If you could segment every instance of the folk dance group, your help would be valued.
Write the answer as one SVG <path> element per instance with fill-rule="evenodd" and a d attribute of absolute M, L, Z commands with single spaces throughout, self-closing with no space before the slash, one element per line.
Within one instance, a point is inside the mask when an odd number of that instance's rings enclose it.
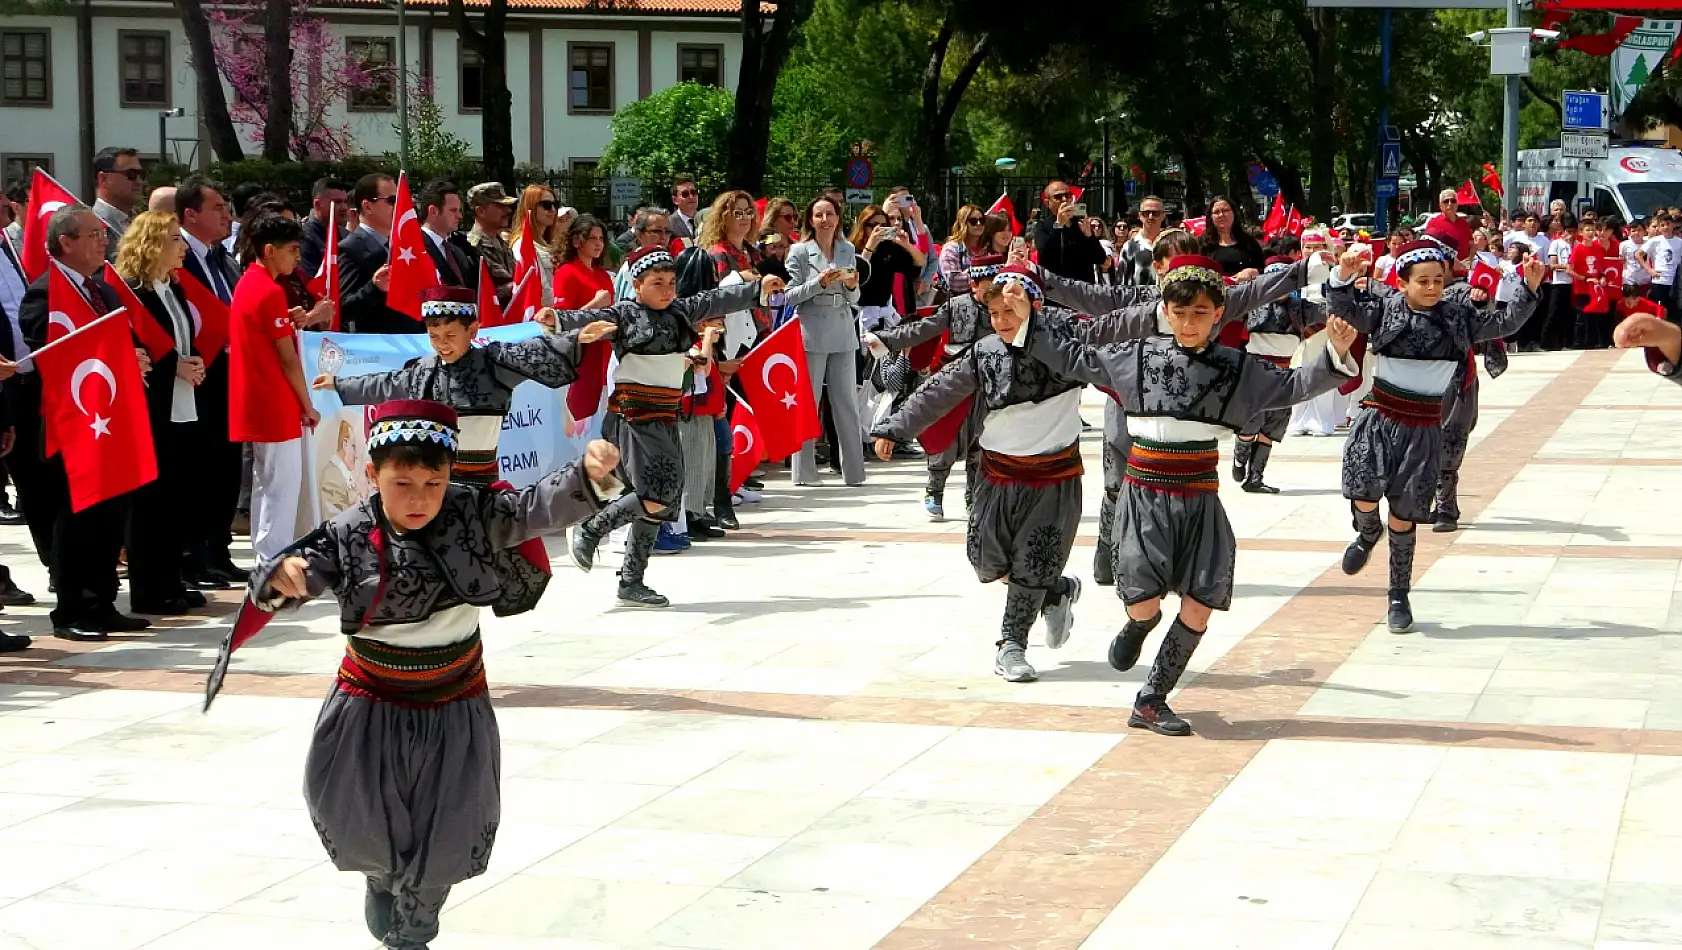
<path fill-rule="evenodd" d="M 1534 310 L 1542 266 L 1532 264 L 1512 305 L 1499 314 L 1451 281 L 1451 254 L 1429 241 L 1402 250 L 1400 291 L 1356 284 L 1364 261 L 1346 254 L 1325 287 L 1325 311 L 1291 298 L 1307 284 L 1308 261 L 1275 259 L 1257 279 L 1230 288 L 1188 234 L 1170 231 L 1155 244 L 1158 288 L 1102 289 L 994 258 L 976 260 L 971 293 L 951 299 L 934 316 L 875 334 L 870 343 L 896 350 L 947 334 L 946 362 L 872 432 L 879 455 L 955 412 L 964 414 L 951 449 L 929 455 L 930 491 L 939 492 L 956 457 L 965 456 L 971 506 L 966 551 L 979 580 L 1008 585 L 995 671 L 1014 683 L 1036 678 L 1025 656 L 1029 630 L 1043 617 L 1050 648 L 1067 642 L 1082 585 L 1064 572 L 1081 513 L 1080 393 L 1088 384 L 1106 391 L 1105 496 L 1096 579 L 1115 585 L 1130 618 L 1108 651 L 1117 670 L 1133 668 L 1170 592 L 1181 598 L 1128 722 L 1170 736 L 1191 731 L 1167 704 L 1214 612 L 1231 606 L 1236 543 L 1218 496 L 1218 435 L 1240 432 L 1245 485 L 1258 491 L 1282 411 L 1361 375 L 1351 349 L 1361 333 L 1378 360 L 1374 388 L 1351 429 L 1343 479 L 1357 528 L 1343 567 L 1357 572 L 1383 535 L 1378 502 L 1389 501 L 1392 629 L 1407 629 L 1413 523 L 1429 518 L 1443 445 L 1439 405 L 1465 372 L 1475 343 L 1512 333 Z M 516 344 L 470 345 L 478 326 L 471 299 L 444 288 L 423 309 L 436 356 L 388 375 L 315 381 L 351 403 L 374 403 L 368 443 L 374 494 L 253 571 L 246 608 L 267 615 L 333 592 L 348 647 L 317 723 L 306 762 L 306 803 L 323 844 L 337 868 L 366 875 L 365 916 L 370 932 L 392 950 L 420 950 L 436 937 L 450 887 L 486 870 L 500 822 L 500 741 L 487 689 L 478 624 L 483 607 L 503 616 L 533 608 L 547 583 L 548 562 L 531 542 L 576 525 L 570 554 L 587 571 L 608 531 L 632 525 L 618 586 L 621 604 L 662 607 L 666 600 L 644 585 L 644 572 L 659 523 L 677 516 L 684 465 L 674 422 L 690 375 L 706 368 L 724 316 L 783 288 L 775 276 L 678 300 L 674 264 L 665 250 L 649 247 L 629 259 L 636 299 L 607 309 L 558 313 L 554 333 Z M 578 461 L 518 492 L 495 480 L 494 434 L 519 381 L 560 387 L 575 378 L 584 347 L 609 337 L 619 361 L 603 434 Z M 1220 327 L 1240 319 L 1251 328 L 1252 353 L 1215 343 Z M 232 651 L 250 636 L 241 614 L 206 693 L 209 705 Z M 1285 367 L 1286 336 L 1301 365 Z"/>

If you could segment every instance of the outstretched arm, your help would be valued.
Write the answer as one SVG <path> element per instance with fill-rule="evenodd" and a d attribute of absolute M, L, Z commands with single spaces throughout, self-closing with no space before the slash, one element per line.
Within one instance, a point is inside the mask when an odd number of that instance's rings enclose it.
<path fill-rule="evenodd" d="M 1543 264 L 1533 259 L 1523 264 L 1524 279 L 1517 288 L 1505 312 L 1476 310 L 1472 314 L 1472 335 L 1474 342 L 1500 338 L 1512 335 L 1532 317 L 1539 303 L 1538 292 L 1542 276 Z"/>
<path fill-rule="evenodd" d="M 1327 346 L 1298 368 L 1289 370 L 1279 368 L 1257 357 L 1247 356 L 1238 391 L 1227 410 L 1236 418 L 1248 418 L 1264 410 L 1290 407 L 1338 387 L 1362 372 L 1360 366 L 1348 353 L 1356 335 L 1355 329 L 1346 322 L 1335 317 L 1329 322 Z"/>
<path fill-rule="evenodd" d="M 1283 270 L 1272 273 L 1263 273 L 1253 279 L 1231 287 L 1227 294 L 1226 313 L 1228 319 L 1239 319 L 1251 311 L 1306 287 L 1310 259 L 1306 257 Z"/>
<path fill-rule="evenodd" d="M 1067 327 L 1056 322 L 1041 319 L 1042 315 L 1037 314 L 1029 317 L 1018 333 L 1017 340 L 1028 353 L 1057 375 L 1117 392 L 1124 388 L 1121 380 L 1129 376 L 1129 367 L 1137 365 L 1136 343 L 1128 342 L 1101 348 L 1078 339 Z"/>
<path fill-rule="evenodd" d="M 624 487 L 612 474 L 619 460 L 618 450 L 608 442 L 596 440 L 589 444 L 584 457 L 549 475 L 523 490 L 489 491 L 479 493 L 480 510 L 488 529 L 492 545 L 500 549 L 514 548 L 528 539 L 562 530 L 595 514 L 608 501 L 621 495 Z"/>
<path fill-rule="evenodd" d="M 339 544 L 333 530 L 333 522 L 328 522 L 295 542 L 278 556 L 258 566 L 252 573 L 249 585 L 249 598 L 254 604 L 270 612 L 297 607 L 340 585 L 343 577 Z"/>
<path fill-rule="evenodd" d="M 1106 314 L 1121 308 L 1153 303 L 1160 298 L 1155 286 L 1103 286 L 1062 277 L 1040 266 L 1034 265 L 1047 299 L 1079 312 L 1093 315 Z"/>
<path fill-rule="evenodd" d="M 870 432 L 872 438 L 902 440 L 915 438 L 978 391 L 979 382 L 973 357 L 966 357 L 947 364 L 915 390 L 900 409 Z"/>
<path fill-rule="evenodd" d="M 614 329 L 611 325 L 604 323 L 557 334 L 543 333 L 536 337 L 515 343 L 492 342 L 484 348 L 499 382 L 510 389 L 529 379 L 550 388 L 558 388 L 569 384 L 577 378 L 577 368 L 583 353 L 582 346 L 604 338 Z"/>
<path fill-rule="evenodd" d="M 953 300 L 949 300 L 941 305 L 934 313 L 926 317 L 907 320 L 894 327 L 882 328 L 872 331 L 878 342 L 890 350 L 897 352 L 908 349 L 937 338 L 950 327 Z"/>
<path fill-rule="evenodd" d="M 318 376 L 312 384 L 312 388 L 319 389 L 331 386 L 345 405 L 374 405 L 395 399 L 422 398 L 421 382 L 415 371 L 417 364 L 392 371 L 347 377 Z"/>

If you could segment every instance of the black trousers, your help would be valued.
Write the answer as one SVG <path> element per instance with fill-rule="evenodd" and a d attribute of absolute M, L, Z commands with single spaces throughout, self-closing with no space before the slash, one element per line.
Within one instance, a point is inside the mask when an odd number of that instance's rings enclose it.
<path fill-rule="evenodd" d="M 12 480 L 18 496 L 17 505 L 24 514 L 40 563 L 51 571 L 55 522 L 60 514 L 69 511 L 68 488 L 61 465 L 41 457 L 41 429 L 39 416 L 15 417 L 16 441 L 14 451 L 8 458 Z"/>
<path fill-rule="evenodd" d="M 153 419 L 153 437 L 159 477 L 134 493 L 127 520 L 126 544 L 128 553 L 130 591 L 132 602 L 151 605 L 183 596 L 181 553 L 190 527 L 183 515 L 195 507 L 194 499 L 201 496 L 193 460 L 200 443 L 200 424 L 163 422 Z"/>
<path fill-rule="evenodd" d="M 242 443 L 229 440 L 227 355 L 223 354 L 207 371 L 205 381 L 198 389 L 199 422 L 192 457 L 197 470 L 197 502 L 187 508 L 191 515 L 184 538 L 188 570 L 195 571 L 230 561 L 231 523 L 237 510 L 244 464 Z"/>
<path fill-rule="evenodd" d="M 118 589 L 117 564 L 122 545 L 126 516 L 133 498 L 131 493 L 95 505 L 79 513 L 69 513 L 68 505 L 54 527 L 54 563 L 52 571 L 57 589 L 58 604 L 50 614 L 54 627 L 75 625 L 114 607 Z"/>

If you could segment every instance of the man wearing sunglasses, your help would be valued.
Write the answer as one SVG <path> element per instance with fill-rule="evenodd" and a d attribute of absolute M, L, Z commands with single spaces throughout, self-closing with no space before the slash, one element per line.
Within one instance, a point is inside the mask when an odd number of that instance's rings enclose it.
<path fill-rule="evenodd" d="M 93 159 L 97 199 L 91 211 L 106 225 L 111 233 L 106 258 L 114 261 L 118 245 L 128 226 L 134 209 L 140 198 L 145 176 L 136 149 L 111 147 L 101 150 Z"/>
<path fill-rule="evenodd" d="M 685 247 L 692 243 L 699 229 L 698 211 L 699 205 L 699 192 L 697 183 L 692 178 L 679 178 L 673 183 L 672 194 L 675 211 L 670 217 L 671 237 L 684 240 Z"/>
<path fill-rule="evenodd" d="M 1126 286 L 1148 287 L 1156 284 L 1153 256 L 1155 242 L 1164 229 L 1165 211 L 1163 200 L 1153 194 L 1142 199 L 1137 213 L 1141 223 L 1141 231 L 1126 240 L 1118 251 L 1119 265 L 1117 276 L 1119 282 Z"/>
<path fill-rule="evenodd" d="M 1085 210 L 1075 202 L 1070 185 L 1055 179 L 1044 190 L 1043 197 L 1046 213 L 1035 226 L 1030 236 L 1038 253 L 1038 264 L 1047 271 L 1072 280 L 1091 282 L 1107 258 L 1107 254 L 1098 238 L 1086 232 L 1079 217 Z"/>

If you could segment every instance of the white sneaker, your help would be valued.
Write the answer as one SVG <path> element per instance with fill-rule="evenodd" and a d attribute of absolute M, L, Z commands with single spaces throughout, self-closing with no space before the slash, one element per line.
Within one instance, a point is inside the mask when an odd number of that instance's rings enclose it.
<path fill-rule="evenodd" d="M 739 504 L 756 504 L 761 502 L 763 498 L 763 494 L 759 492 L 744 488 L 736 490 L 733 496 L 734 503 Z"/>

